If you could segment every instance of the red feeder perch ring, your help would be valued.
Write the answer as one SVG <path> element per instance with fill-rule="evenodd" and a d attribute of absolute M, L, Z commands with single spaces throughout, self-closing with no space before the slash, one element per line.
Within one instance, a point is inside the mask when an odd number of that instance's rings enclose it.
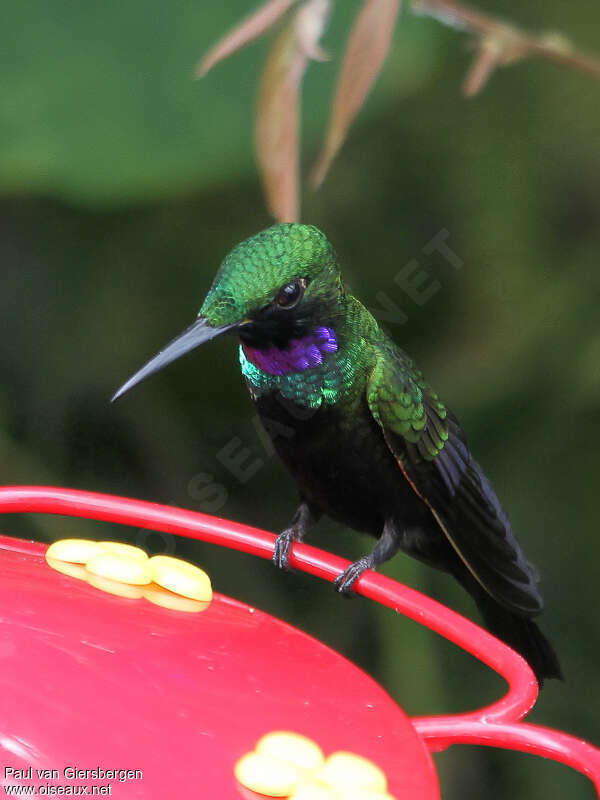
<path fill-rule="evenodd" d="M 503 697 L 488 707 L 462 714 L 414 718 L 410 721 L 418 737 L 432 752 L 456 743 L 485 745 L 523 751 L 553 759 L 581 772 L 591 780 L 600 798 L 600 751 L 589 744 L 571 736 L 546 728 L 521 722 L 537 698 L 537 684 L 529 667 L 521 657 L 501 642 L 474 624 L 429 598 L 388 578 L 368 571 L 361 578 L 356 586 L 358 593 L 409 617 L 451 641 L 493 669 L 507 681 L 509 689 Z M 150 529 L 217 544 L 269 559 L 273 550 L 274 534 L 203 514 L 146 502 L 96 493 L 50 487 L 18 486 L 0 488 L 0 513 L 37 512 L 88 518 Z M 331 581 L 348 565 L 348 561 L 303 544 L 295 544 L 290 561 L 293 566 L 318 577 Z M 438 797 L 435 776 L 425 774 L 422 786 L 398 796 L 430 798 Z M 44 553 L 43 546 L 5 539 L 4 550 L 39 555 Z M 282 636 L 294 630 L 273 620 Z M 220 602 L 242 608 L 242 604 L 220 598 Z M 368 690 L 377 693 L 377 686 L 370 681 Z M 142 792 L 125 795 L 129 797 L 148 796 Z M 0 747 L 5 732 L 0 727 Z M 2 568 L 0 563 L 0 587 L 3 581 Z M 425 759 L 423 768 L 426 774 L 429 767 Z M 363 686 L 357 678 L 357 692 Z M 248 750 L 255 744 L 248 741 Z"/>

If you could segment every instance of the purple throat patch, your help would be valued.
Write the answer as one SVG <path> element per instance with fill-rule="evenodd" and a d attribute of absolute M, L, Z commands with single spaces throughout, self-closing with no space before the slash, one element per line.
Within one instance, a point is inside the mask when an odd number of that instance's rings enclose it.
<path fill-rule="evenodd" d="M 338 346 L 336 334 L 330 327 L 318 327 L 310 334 L 300 339 L 292 339 L 284 350 L 271 346 L 265 349 L 256 349 L 242 342 L 243 350 L 248 360 L 262 371 L 271 375 L 282 375 L 295 372 L 301 372 L 312 367 L 319 366 L 327 355 L 337 352 Z"/>

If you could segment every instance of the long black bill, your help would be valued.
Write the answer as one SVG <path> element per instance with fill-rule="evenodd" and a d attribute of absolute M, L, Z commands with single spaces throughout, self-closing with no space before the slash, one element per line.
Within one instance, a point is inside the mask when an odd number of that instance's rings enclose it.
<path fill-rule="evenodd" d="M 236 325 L 230 325 L 215 327 L 210 326 L 204 318 L 200 318 L 171 342 L 155 356 L 151 359 L 124 384 L 120 387 L 110 401 L 113 402 L 141 381 L 162 368 L 200 345 L 233 328 Z"/>

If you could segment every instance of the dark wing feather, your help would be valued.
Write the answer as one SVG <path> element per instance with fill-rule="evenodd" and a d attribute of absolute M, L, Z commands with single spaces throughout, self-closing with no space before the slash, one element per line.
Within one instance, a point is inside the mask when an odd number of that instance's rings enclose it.
<path fill-rule="evenodd" d="M 391 346 L 381 350 L 367 386 L 367 399 L 372 414 L 381 427 L 386 441 L 402 471 L 414 490 L 429 507 L 442 530 L 470 572 L 491 596 L 513 612 L 532 617 L 542 610 L 543 603 L 537 588 L 534 570 L 525 557 L 494 491 L 468 449 L 462 432 L 456 420 L 425 382 L 421 374 L 403 352 Z"/>

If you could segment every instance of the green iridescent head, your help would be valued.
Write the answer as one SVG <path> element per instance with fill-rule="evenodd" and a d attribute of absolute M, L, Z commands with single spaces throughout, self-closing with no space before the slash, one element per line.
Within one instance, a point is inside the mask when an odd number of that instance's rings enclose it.
<path fill-rule="evenodd" d="M 212 326 L 227 325 L 240 322 L 247 317 L 273 303 L 281 290 L 297 281 L 307 282 L 303 293 L 306 301 L 332 292 L 340 286 L 339 272 L 334 251 L 326 237 L 314 226 L 299 224 L 280 224 L 271 227 L 238 244 L 227 256 L 219 269 L 199 314 Z"/>
<path fill-rule="evenodd" d="M 333 323 L 343 289 L 334 251 L 326 237 L 314 226 L 298 224 L 279 224 L 259 233 L 236 246 L 223 261 L 195 322 L 147 363 L 120 388 L 113 398 L 117 398 L 143 379 L 194 348 L 222 333 L 228 332 L 238 335 L 245 345 L 259 349 L 270 347 L 285 349 L 293 342 L 315 330 Z"/>

